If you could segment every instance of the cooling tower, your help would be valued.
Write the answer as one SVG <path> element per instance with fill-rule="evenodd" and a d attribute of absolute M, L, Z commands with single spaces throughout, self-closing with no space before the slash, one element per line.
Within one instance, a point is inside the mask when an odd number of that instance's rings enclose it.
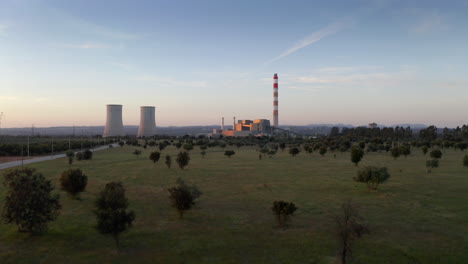
<path fill-rule="evenodd" d="M 156 132 L 155 117 L 155 107 L 153 106 L 141 106 L 140 111 L 141 111 L 140 116 L 140 124 L 137 135 L 138 137 L 153 136 L 154 136 Z"/>
<path fill-rule="evenodd" d="M 122 105 L 115 105 L 109 104 L 111 105 L 107 105 L 107 114 L 106 125 L 104 130 L 103 137 L 125 136 L 124 135 L 123 125 L 122 118 Z"/>

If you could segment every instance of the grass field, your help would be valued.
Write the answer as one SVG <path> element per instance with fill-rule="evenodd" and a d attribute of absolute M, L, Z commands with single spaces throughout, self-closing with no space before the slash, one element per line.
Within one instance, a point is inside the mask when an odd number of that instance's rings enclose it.
<path fill-rule="evenodd" d="M 176 154 L 175 148 L 169 147 L 164 150 L 160 161 L 155 165 L 147 158 L 151 150 L 145 150 L 139 159 L 131 154 L 134 148 L 126 146 L 95 153 L 93 160 L 77 162 L 72 167 L 81 167 L 89 179 L 87 190 L 81 195 L 82 201 L 73 200 L 58 188 L 59 173 L 68 168 L 65 158 L 36 164 L 32 166 L 52 180 L 61 194 L 62 211 L 58 219 L 49 225 L 49 231 L 41 236 L 31 236 L 17 232 L 16 226 L 0 223 L 0 263 L 334 263 L 338 249 L 333 214 L 337 213 L 342 202 L 351 199 L 361 205 L 361 213 L 369 223 L 371 233 L 357 242 L 353 250 L 354 263 L 468 263 L 468 169 L 462 166 L 463 152 L 451 150 L 445 152 L 438 168 L 426 174 L 425 162 L 428 158 L 419 150 L 413 149 L 414 154 L 394 160 L 388 153 L 372 153 L 365 156 L 360 166 L 369 165 L 388 166 L 392 178 L 376 191 L 368 191 L 365 186 L 352 180 L 358 168 L 351 163 L 349 153 L 336 153 L 336 159 L 329 153 L 322 157 L 317 153 L 310 155 L 302 153 L 295 158 L 280 152 L 273 158 L 258 159 L 258 153 L 252 148 L 235 148 L 236 154 L 230 159 L 224 156 L 221 149 L 208 149 L 206 157 L 202 159 L 198 147 L 191 151 L 191 162 L 184 172 L 178 168 L 168 169 L 164 164 L 165 153 Z M 133 228 L 122 235 L 122 251 L 118 252 L 111 237 L 100 235 L 93 227 L 96 221 L 92 211 L 97 193 L 110 181 L 121 181 L 125 186 L 131 209 L 137 213 Z M 174 186 L 177 176 L 196 184 L 203 193 L 195 209 L 189 212 L 179 221 L 177 212 L 169 205 L 167 188 Z M 271 210 L 273 200 L 293 201 L 299 208 L 287 230 L 277 228 Z M 3 206 L 6 189 L 0 186 L 0 200 Z"/>

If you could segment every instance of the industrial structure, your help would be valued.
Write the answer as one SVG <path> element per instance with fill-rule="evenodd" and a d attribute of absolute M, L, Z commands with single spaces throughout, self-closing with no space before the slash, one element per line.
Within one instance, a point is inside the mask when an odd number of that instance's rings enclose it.
<path fill-rule="evenodd" d="M 155 107 L 153 106 L 141 106 L 140 109 L 140 123 L 137 135 L 137 137 L 145 137 L 154 136 L 156 132 L 155 115 Z"/>
<path fill-rule="evenodd" d="M 233 128 L 225 131 L 224 124 L 224 116 L 222 119 L 221 129 L 214 129 L 212 133 L 208 135 L 212 137 L 229 136 L 240 137 L 253 135 L 257 136 L 260 135 L 269 135 L 273 134 L 274 130 L 284 130 L 279 128 L 279 117 L 278 107 L 279 103 L 278 96 L 278 75 L 275 73 L 273 77 L 273 126 L 271 125 L 269 120 L 265 119 L 247 120 L 238 120 L 236 123 L 236 117 L 233 117 Z"/>
<path fill-rule="evenodd" d="M 107 112 L 106 125 L 104 130 L 103 137 L 109 137 L 122 136 L 126 135 L 124 133 L 122 117 L 122 105 L 109 104 L 108 106 L 107 104 Z"/>
<path fill-rule="evenodd" d="M 278 127 L 279 123 L 278 116 L 279 116 L 278 111 L 278 77 L 276 73 L 275 72 L 273 79 L 273 125 L 274 127 Z"/>

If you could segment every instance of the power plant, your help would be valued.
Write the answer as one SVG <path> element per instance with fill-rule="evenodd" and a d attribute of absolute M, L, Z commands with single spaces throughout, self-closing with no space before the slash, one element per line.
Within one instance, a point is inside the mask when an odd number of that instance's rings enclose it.
<path fill-rule="evenodd" d="M 140 109 L 140 123 L 137 135 L 137 137 L 143 137 L 154 136 L 156 132 L 155 115 L 155 107 L 153 106 L 141 106 Z"/>
<path fill-rule="evenodd" d="M 240 137 L 252 135 L 268 135 L 273 134 L 273 130 L 283 130 L 278 127 L 279 126 L 278 113 L 278 75 L 275 73 L 273 77 L 273 126 L 271 126 L 270 121 L 266 119 L 246 120 L 238 120 L 236 123 L 236 117 L 233 117 L 233 129 L 227 130 L 224 129 L 224 116 L 222 119 L 221 129 L 214 129 L 212 133 L 208 136 L 214 137 L 227 136 Z"/>
<path fill-rule="evenodd" d="M 275 73 L 273 77 L 273 125 L 270 124 L 270 120 L 266 119 L 244 120 L 236 120 L 236 117 L 233 117 L 233 128 L 225 131 L 224 122 L 224 117 L 222 117 L 221 128 L 219 129 L 214 129 L 212 134 L 208 134 L 213 137 L 228 136 L 232 136 L 239 137 L 253 135 L 257 136 L 266 135 L 271 135 L 276 130 L 284 130 L 279 128 L 279 112 L 278 108 L 279 104 L 278 95 L 278 75 Z M 122 114 L 122 105 L 110 104 L 107 107 L 107 114 L 106 125 L 104 130 L 103 137 L 116 137 L 125 135 L 123 127 Z M 140 106 L 140 123 L 137 134 L 137 137 L 148 137 L 156 135 L 155 107 L 154 106 Z"/>
<path fill-rule="evenodd" d="M 103 137 L 109 137 L 124 136 L 123 124 L 122 117 L 122 105 L 109 104 L 108 106 L 107 104 L 107 112 L 106 125 L 104 130 Z"/>

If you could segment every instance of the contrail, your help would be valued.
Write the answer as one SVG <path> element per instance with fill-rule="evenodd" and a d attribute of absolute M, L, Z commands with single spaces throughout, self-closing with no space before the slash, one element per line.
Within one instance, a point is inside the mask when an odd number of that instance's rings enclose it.
<path fill-rule="evenodd" d="M 328 36 L 333 35 L 344 29 L 352 24 L 352 21 L 349 19 L 333 23 L 319 30 L 314 32 L 298 42 L 278 56 L 271 60 L 266 63 L 267 64 L 273 62 L 289 55 L 299 50 L 315 43 L 324 38 Z"/>

